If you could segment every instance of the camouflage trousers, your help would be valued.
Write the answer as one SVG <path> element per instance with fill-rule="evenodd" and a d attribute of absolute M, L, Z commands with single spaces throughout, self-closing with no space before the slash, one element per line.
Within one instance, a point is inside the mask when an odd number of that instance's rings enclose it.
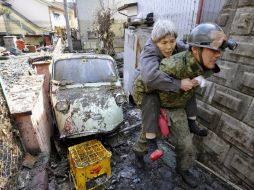
<path fill-rule="evenodd" d="M 186 170 L 192 167 L 195 159 L 195 154 L 191 135 L 189 130 L 187 118 L 185 110 L 183 108 L 180 108 L 176 109 L 167 109 L 168 118 L 170 118 L 171 124 L 170 129 L 170 133 L 168 137 L 161 139 L 167 141 L 171 144 L 175 146 L 176 154 L 176 166 L 178 170 Z M 147 142 L 145 137 L 145 133 L 141 129 L 141 133 L 133 147 L 133 150 L 137 153 L 141 155 L 142 155 L 146 154 L 147 150 Z"/>

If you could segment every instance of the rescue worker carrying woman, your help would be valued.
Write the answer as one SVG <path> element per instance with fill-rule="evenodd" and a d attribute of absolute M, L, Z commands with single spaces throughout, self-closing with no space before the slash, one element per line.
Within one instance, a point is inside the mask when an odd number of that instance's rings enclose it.
<path fill-rule="evenodd" d="M 155 23 L 152 31 L 151 38 L 147 42 L 141 54 L 141 58 L 137 74 L 137 77 L 140 73 L 143 83 L 155 90 L 144 94 L 144 98 L 142 99 L 142 103 L 140 103 L 142 111 L 142 132 L 138 141 L 136 144 L 139 143 L 148 144 L 148 155 L 155 151 L 157 149 L 156 136 L 159 132 L 159 128 L 158 123 L 160 111 L 160 102 L 158 94 L 156 90 L 160 90 L 165 91 L 178 93 L 182 90 L 185 91 L 190 90 L 199 84 L 196 80 L 191 80 L 188 78 L 180 80 L 173 77 L 158 69 L 160 63 L 163 58 L 168 58 L 172 55 L 186 50 L 188 47 L 182 42 L 176 41 L 177 35 L 177 31 L 174 25 L 171 21 L 167 20 L 160 20 Z M 188 121 L 189 127 L 191 132 L 200 136 L 206 136 L 208 132 L 204 129 L 199 129 L 195 122 L 197 111 L 197 107 L 195 98 L 195 94 L 188 102 L 185 109 L 188 117 Z M 139 156 L 139 152 L 138 147 L 134 145 L 133 149 L 136 154 L 136 163 L 139 168 L 143 167 L 143 157 Z"/>
<path fill-rule="evenodd" d="M 175 55 L 171 56 L 173 52 L 174 48 L 170 51 L 162 46 L 165 44 L 172 42 L 176 37 L 175 33 L 171 30 L 167 30 L 166 24 L 160 25 L 158 34 L 160 34 L 161 38 L 155 39 L 156 24 L 152 33 L 152 41 L 150 45 L 151 50 L 152 44 L 165 58 L 155 60 L 156 50 L 150 54 L 154 56 L 152 60 L 145 62 L 141 60 L 150 56 L 146 51 L 146 56 L 141 55 L 141 59 L 140 69 L 141 73 L 134 82 L 134 91 L 133 95 L 136 104 L 141 106 L 142 111 L 143 127 L 139 138 L 133 148 L 136 157 L 137 165 L 143 166 L 144 163 L 143 158 L 146 153 L 150 154 L 157 148 L 156 137 L 160 137 L 160 133 L 158 125 L 159 112 L 161 107 L 166 113 L 167 117 L 170 122 L 170 133 L 165 139 L 175 146 L 176 149 L 177 171 L 182 177 L 184 181 L 192 187 L 197 187 L 197 181 L 190 171 L 193 165 L 195 157 L 195 153 L 193 149 L 192 139 L 190 133 L 192 132 L 190 119 L 196 115 L 195 89 L 200 83 L 194 79 L 199 76 L 208 77 L 220 70 L 216 62 L 221 55 L 221 51 L 227 47 L 234 49 L 234 44 L 230 43 L 222 29 L 218 25 L 211 23 L 203 23 L 194 28 L 191 33 L 188 41 L 189 49 Z M 147 72 L 159 73 L 155 76 L 154 81 L 161 79 L 155 86 L 153 80 L 144 80 L 144 72 L 142 76 L 142 71 L 146 65 L 144 64 L 149 64 Z M 200 133 L 201 130 L 195 125 L 196 130 L 194 132 Z M 195 108 L 189 110 L 186 108 L 190 105 L 194 106 Z M 208 133 L 204 130 L 200 136 L 204 136 Z M 144 48 L 143 54 L 149 46 Z M 157 67 L 151 66 L 153 64 L 157 64 Z M 146 139 L 148 144 L 148 151 L 147 148 Z M 166 21 L 157 21 L 159 23 Z M 194 111 L 194 114 L 188 111 Z M 167 81 L 162 79 L 167 78 Z M 152 120 L 151 123 L 147 121 Z"/>

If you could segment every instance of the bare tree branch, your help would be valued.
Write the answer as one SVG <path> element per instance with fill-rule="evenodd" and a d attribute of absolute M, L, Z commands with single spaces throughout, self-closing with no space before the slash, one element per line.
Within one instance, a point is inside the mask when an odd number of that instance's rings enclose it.
<path fill-rule="evenodd" d="M 114 11 L 110 8 L 105 8 L 104 4 L 103 4 L 102 0 L 100 0 L 101 8 L 97 10 L 95 17 L 94 27 L 94 31 L 98 33 L 98 35 L 99 39 L 102 44 L 102 52 L 109 54 L 114 54 L 114 50 L 113 43 L 115 35 L 113 31 L 111 29 L 112 25 L 114 22 L 113 15 L 114 17 Z"/>

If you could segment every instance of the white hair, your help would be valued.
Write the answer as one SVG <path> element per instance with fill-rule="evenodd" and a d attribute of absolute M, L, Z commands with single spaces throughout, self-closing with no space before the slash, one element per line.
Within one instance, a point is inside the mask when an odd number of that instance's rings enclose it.
<path fill-rule="evenodd" d="M 159 42 L 160 40 L 168 35 L 172 36 L 176 38 L 177 38 L 177 33 L 175 25 L 169 20 L 158 20 L 154 25 L 151 35 L 152 40 L 155 42 Z"/>

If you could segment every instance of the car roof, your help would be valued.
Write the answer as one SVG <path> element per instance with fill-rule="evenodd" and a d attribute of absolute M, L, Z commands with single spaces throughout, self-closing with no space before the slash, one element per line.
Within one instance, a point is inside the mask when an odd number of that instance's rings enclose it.
<path fill-rule="evenodd" d="M 83 59 L 85 58 L 104 59 L 108 59 L 114 62 L 114 59 L 109 55 L 105 54 L 101 54 L 87 53 L 63 53 L 65 54 L 61 54 L 56 57 L 54 57 L 54 62 L 56 62 L 60 60 L 72 59 L 76 59 L 81 58 Z"/>

